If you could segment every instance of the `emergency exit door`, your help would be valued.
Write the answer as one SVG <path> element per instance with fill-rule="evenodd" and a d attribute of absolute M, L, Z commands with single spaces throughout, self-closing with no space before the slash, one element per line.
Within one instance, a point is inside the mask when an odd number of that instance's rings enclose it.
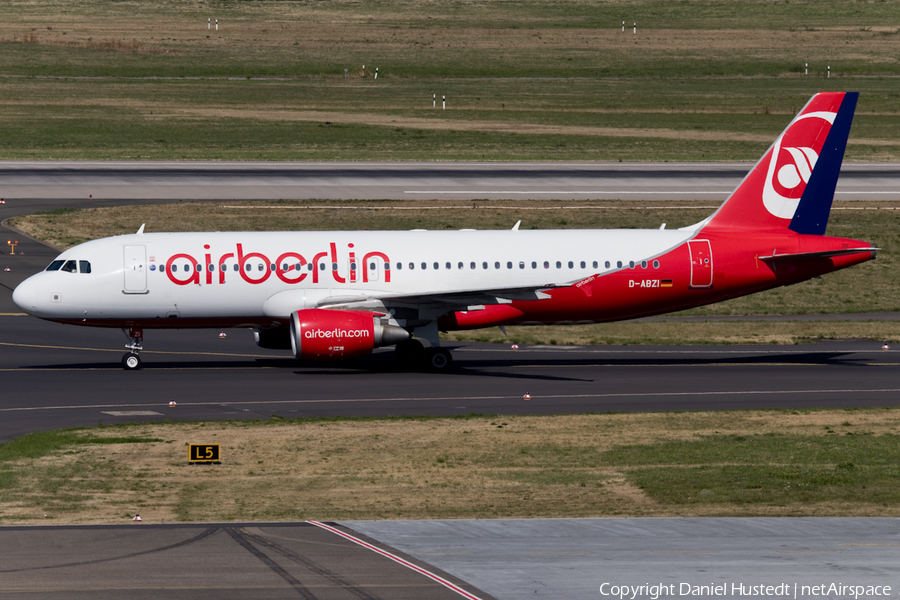
<path fill-rule="evenodd" d="M 147 272 L 146 247 L 142 245 L 128 245 L 124 247 L 124 293 L 138 294 L 147 293 Z"/>
<path fill-rule="evenodd" d="M 692 240 L 688 242 L 691 261 L 691 278 L 690 287 L 695 288 L 708 288 L 713 286 L 713 269 L 711 248 L 709 240 Z"/>

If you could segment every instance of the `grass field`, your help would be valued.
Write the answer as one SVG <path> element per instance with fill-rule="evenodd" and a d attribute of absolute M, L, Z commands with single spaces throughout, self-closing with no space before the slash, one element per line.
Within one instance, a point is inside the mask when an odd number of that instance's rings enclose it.
<path fill-rule="evenodd" d="M 900 160 L 900 97 L 894 77 L 900 74 L 900 14 L 894 2 L 777 2 L 768 0 L 667 2 L 499 1 L 280 2 L 233 2 L 21 0 L 0 4 L 0 158 L 108 159 L 371 160 L 748 160 L 757 158 L 811 94 L 824 89 L 855 89 L 862 93 L 847 158 L 851 160 Z M 622 20 L 638 23 L 638 34 L 620 31 Z M 220 31 L 207 30 L 207 18 L 220 19 Z"/>
<path fill-rule="evenodd" d="M 30 434 L 0 447 L 0 523 L 116 523 L 140 513 L 145 522 L 255 520 L 749 515 L 788 516 L 900 516 L 899 409 L 744 411 L 591 415 L 322 420 L 132 425 Z M 187 443 L 221 443 L 222 465 L 188 466 Z"/>

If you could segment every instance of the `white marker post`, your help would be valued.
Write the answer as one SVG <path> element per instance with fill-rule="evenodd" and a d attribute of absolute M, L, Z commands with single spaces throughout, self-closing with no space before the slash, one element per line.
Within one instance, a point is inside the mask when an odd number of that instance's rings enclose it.
<path fill-rule="evenodd" d="M 808 75 L 808 63 L 805 63 L 805 75 Z"/>
<path fill-rule="evenodd" d="M 211 28 L 211 18 L 208 18 L 208 25 L 207 29 L 210 30 Z"/>
<path fill-rule="evenodd" d="M 446 97 L 444 94 L 442 97 L 442 110 L 445 110 L 446 108 Z"/>
<path fill-rule="evenodd" d="M 633 25 L 634 30 L 633 31 L 634 34 L 636 34 L 636 21 Z"/>
<path fill-rule="evenodd" d="M 830 65 L 828 65 L 827 70 L 827 78 L 830 78 Z"/>
<path fill-rule="evenodd" d="M 219 27 L 218 20 L 218 19 L 216 19 L 215 22 L 215 29 L 217 32 Z"/>
<path fill-rule="evenodd" d="M 377 80 L 378 74 L 378 68 L 376 68 L 375 75 L 374 74 L 374 79 Z"/>
<path fill-rule="evenodd" d="M 436 108 L 436 94 L 433 94 L 433 108 Z"/>
<path fill-rule="evenodd" d="M 625 22 L 623 19 L 622 26 L 622 31 L 624 34 L 625 30 Z"/>

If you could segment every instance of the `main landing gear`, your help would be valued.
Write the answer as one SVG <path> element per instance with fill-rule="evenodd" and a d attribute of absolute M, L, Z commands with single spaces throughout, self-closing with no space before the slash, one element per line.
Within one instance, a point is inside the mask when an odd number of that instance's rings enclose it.
<path fill-rule="evenodd" d="M 125 346 L 131 351 L 122 357 L 122 365 L 125 370 L 136 370 L 141 368 L 141 360 L 138 354 L 142 348 L 143 332 L 141 327 L 134 327 L 122 330 L 129 339 L 130 343 Z"/>
<path fill-rule="evenodd" d="M 421 342 L 415 339 L 410 339 L 397 344 L 395 351 L 398 360 L 405 368 L 425 368 L 430 371 L 441 372 L 448 371 L 452 365 L 452 356 L 448 349 L 437 347 L 431 347 L 426 350 Z"/>

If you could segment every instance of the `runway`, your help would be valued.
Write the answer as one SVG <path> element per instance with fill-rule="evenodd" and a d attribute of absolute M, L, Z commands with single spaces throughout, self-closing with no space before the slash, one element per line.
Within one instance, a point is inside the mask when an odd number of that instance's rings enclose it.
<path fill-rule="evenodd" d="M 0 316 L 0 370 L 4 383 L 1 442 L 29 431 L 106 423 L 172 420 L 265 419 L 269 417 L 498 414 L 549 414 L 599 412 L 865 406 L 896 406 L 900 397 L 900 353 L 872 341 L 844 341 L 795 346 L 575 347 L 523 346 L 514 351 L 508 344 L 452 343 L 456 367 L 447 374 L 400 371 L 391 351 L 377 351 L 373 356 L 337 364 L 298 364 L 288 352 L 258 349 L 249 330 L 229 330 L 223 340 L 215 330 L 149 331 L 145 340 L 144 369 L 126 373 L 120 365 L 126 339 L 122 332 L 53 324 L 28 317 Z"/>
<path fill-rule="evenodd" d="M 95 204 L 107 201 L 209 200 L 346 199 L 535 199 L 558 200 L 612 199 L 652 201 L 698 199 L 722 202 L 750 170 L 752 163 L 295 163 L 199 162 L 177 163 L 134 162 L 48 162 L 0 161 L 0 191 L 8 201 L 78 201 L 79 205 L 92 196 Z M 900 165 L 876 163 L 844 163 L 836 194 L 838 200 L 900 200 Z"/>
<path fill-rule="evenodd" d="M 900 584 L 895 567 L 900 528 L 896 518 L 692 518 L 612 519 L 508 519 L 433 521 L 354 521 L 325 525 L 364 544 L 309 523 L 220 523 L 169 525 L 135 524 L 113 526 L 0 528 L 0 595 L 13 598 L 208 598 L 263 599 L 278 598 L 394 600 L 412 599 L 589 600 L 608 597 L 641 599 L 675 598 L 874 598 L 895 596 Z"/>
<path fill-rule="evenodd" d="M 309 600 L 376 599 L 405 600 L 431 599 L 444 600 L 466 598 L 453 587 L 474 598 L 488 600 L 492 597 L 420 560 L 394 552 L 371 539 L 331 523 L 321 527 L 307 523 L 158 525 L 136 523 L 128 527 L 114 526 L 0 528 L 0 595 L 6 598 L 117 599 L 123 598 L 250 599 L 303 598 Z M 371 549 L 335 534 L 328 527 L 372 545 Z M 375 550 L 392 554 L 409 565 L 402 564 Z M 424 573 L 446 581 L 449 587 Z"/>

